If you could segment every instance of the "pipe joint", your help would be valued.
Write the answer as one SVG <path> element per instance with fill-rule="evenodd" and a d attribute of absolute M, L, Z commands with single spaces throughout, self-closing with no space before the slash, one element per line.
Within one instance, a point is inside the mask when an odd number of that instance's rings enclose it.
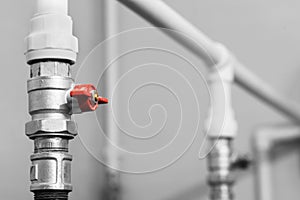
<path fill-rule="evenodd" d="M 32 64 L 40 61 L 41 60 L 47 60 L 51 59 L 53 60 L 57 59 L 64 60 L 71 64 L 75 63 L 78 51 L 78 41 L 76 37 L 72 34 L 73 23 L 71 17 L 67 15 L 67 10 L 68 0 L 36 0 L 37 7 L 34 15 L 30 22 L 30 31 L 29 35 L 25 39 L 25 52 L 27 63 Z"/>
<path fill-rule="evenodd" d="M 206 130 L 209 136 L 213 138 L 223 137 L 228 138 L 233 138 L 236 136 L 237 128 L 237 123 L 234 115 L 234 111 L 232 107 L 232 102 L 231 98 L 232 94 L 231 90 L 234 78 L 234 69 L 233 64 L 234 58 L 227 49 L 226 47 L 219 43 L 216 43 L 216 47 L 218 48 L 221 53 L 221 58 L 218 63 L 211 68 L 210 69 L 208 77 L 209 90 L 211 99 L 210 108 L 208 113 L 208 117 L 206 121 Z"/>
<path fill-rule="evenodd" d="M 219 43 L 215 43 L 215 47 L 219 50 L 217 51 L 220 52 L 220 60 L 216 63 L 210 68 L 209 81 L 214 82 L 220 81 L 224 82 L 233 83 L 234 79 L 234 57 L 230 52 L 223 44 Z"/>

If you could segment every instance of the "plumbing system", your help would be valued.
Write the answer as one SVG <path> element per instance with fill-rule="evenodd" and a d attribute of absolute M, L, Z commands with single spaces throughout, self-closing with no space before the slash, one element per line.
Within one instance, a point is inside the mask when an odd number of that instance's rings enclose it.
<path fill-rule="evenodd" d="M 30 66 L 30 78 L 27 83 L 29 100 L 29 112 L 33 119 L 26 124 L 26 134 L 30 139 L 34 140 L 34 152 L 31 157 L 32 165 L 30 169 L 31 190 L 34 194 L 34 200 L 55 200 L 59 199 L 68 200 L 68 193 L 72 190 L 71 179 L 71 165 L 72 157 L 68 152 L 68 148 L 69 140 L 73 139 L 77 134 L 77 128 L 76 123 L 72 120 L 71 115 L 75 113 L 79 113 L 91 111 L 95 111 L 99 104 L 107 103 L 107 99 L 103 98 L 99 96 L 95 87 L 89 84 L 75 85 L 71 75 L 70 67 L 75 63 L 78 50 L 78 43 L 77 38 L 72 35 L 72 21 L 68 13 L 68 0 L 36 0 L 36 6 L 35 13 L 30 23 L 30 33 L 25 39 L 26 51 L 25 53 L 27 62 Z"/>
<path fill-rule="evenodd" d="M 34 141 L 34 152 L 31 157 L 32 165 L 30 169 L 31 190 L 34 194 L 35 200 L 55 200 L 59 199 L 68 200 L 68 193 L 72 191 L 71 178 L 71 165 L 72 157 L 68 152 L 69 141 L 77 135 L 77 124 L 72 120 L 71 115 L 96 110 L 99 104 L 108 103 L 107 99 L 99 96 L 95 86 L 88 84 L 75 85 L 71 76 L 70 67 L 75 63 L 78 50 L 78 40 L 72 33 L 72 21 L 68 14 L 68 0 L 36 0 L 35 14 L 30 23 L 30 34 L 25 38 L 26 50 L 25 54 L 27 62 L 30 66 L 30 78 L 28 82 L 29 110 L 32 120 L 26 124 L 26 135 Z M 213 147 L 208 156 L 208 165 L 209 173 L 208 182 L 211 187 L 211 200 L 230 200 L 234 197 L 232 190 L 234 180 L 231 171 L 239 165 L 239 160 L 246 164 L 245 160 L 234 159 L 233 155 L 232 142 L 238 132 L 231 101 L 231 85 L 235 82 L 251 93 L 296 122 L 300 122 L 300 111 L 298 105 L 280 95 L 263 81 L 254 75 L 235 59 L 231 53 L 222 45 L 213 41 L 160 0 L 153 1 L 131 0 L 117 0 L 125 5 L 158 27 L 175 31 L 177 35 L 168 30 L 164 32 L 202 59 L 210 67 L 209 86 L 212 99 L 206 127 L 210 141 Z M 290 138 L 299 137 L 295 133 Z M 217 64 L 212 66 L 212 62 Z"/>

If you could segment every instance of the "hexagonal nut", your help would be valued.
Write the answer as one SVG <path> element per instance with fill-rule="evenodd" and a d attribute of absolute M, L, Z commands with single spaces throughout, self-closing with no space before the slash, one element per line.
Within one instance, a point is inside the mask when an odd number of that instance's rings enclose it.
<path fill-rule="evenodd" d="M 76 136 L 78 132 L 76 123 L 75 122 L 70 120 L 50 119 L 51 120 L 34 120 L 27 123 L 26 123 L 25 127 L 25 131 L 26 135 L 30 138 L 38 136 L 47 134 L 48 135 L 60 135 L 68 137 L 72 137 Z"/>
<path fill-rule="evenodd" d="M 31 78 L 41 76 L 58 76 L 69 77 L 70 75 L 70 66 L 68 63 L 56 62 L 39 62 L 41 63 L 36 63 L 32 65 L 31 64 L 30 72 L 30 76 Z"/>

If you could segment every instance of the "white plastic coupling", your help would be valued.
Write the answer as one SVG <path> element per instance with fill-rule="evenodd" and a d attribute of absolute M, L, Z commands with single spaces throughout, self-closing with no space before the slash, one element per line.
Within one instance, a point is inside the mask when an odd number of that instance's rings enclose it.
<path fill-rule="evenodd" d="M 222 59 L 215 65 L 210 69 L 208 79 L 209 89 L 211 101 L 205 126 L 206 131 L 209 137 L 213 138 L 217 138 L 221 137 L 226 138 L 234 138 L 237 133 L 237 124 L 232 106 L 232 93 L 231 91 L 234 78 L 234 59 L 230 52 L 223 45 L 218 43 L 217 46 L 223 54 Z"/>
<path fill-rule="evenodd" d="M 78 42 L 77 38 L 73 35 L 72 31 L 73 27 L 73 23 L 71 18 L 68 14 L 68 0 L 36 0 L 36 6 L 35 13 L 33 17 L 30 22 L 30 30 L 29 34 L 25 39 L 25 53 L 27 62 L 30 63 L 35 60 L 56 59 L 60 59 L 69 61 L 70 63 L 74 63 L 76 60 L 78 49 Z"/>

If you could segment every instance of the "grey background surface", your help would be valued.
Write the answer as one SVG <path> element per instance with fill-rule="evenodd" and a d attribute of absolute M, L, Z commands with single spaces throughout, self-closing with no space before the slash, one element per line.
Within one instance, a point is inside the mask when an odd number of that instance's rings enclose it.
<path fill-rule="evenodd" d="M 158 129 L 166 118 L 166 125 L 158 138 L 146 140 L 136 140 L 120 132 L 120 146 L 133 152 L 145 152 L 152 151 L 167 143 L 173 137 L 178 127 L 180 112 L 175 96 L 163 87 L 153 85 L 143 87 L 141 91 L 133 94 L 132 100 L 129 104 L 132 119 L 139 125 L 144 126 L 150 123 L 150 128 L 136 128 L 129 120 L 127 101 L 134 88 L 141 85 L 144 81 L 163 82 L 178 95 L 183 111 L 182 129 L 178 132 L 180 136 L 169 151 L 164 152 L 153 158 L 137 158 L 126 154 L 122 155 L 121 168 L 134 170 L 149 169 L 159 166 L 165 166 L 165 162 L 182 150 L 192 140 L 196 123 L 195 119 L 200 116 L 200 126 L 197 137 L 191 146 L 180 159 L 168 167 L 151 173 L 141 174 L 121 173 L 122 195 L 124 200 L 142 199 L 147 200 L 207 199 L 206 174 L 206 161 L 198 158 L 199 149 L 203 141 L 203 126 L 209 98 L 205 83 L 190 65 L 173 55 L 154 51 L 142 51 L 128 55 L 121 60 L 120 76 L 136 66 L 147 63 L 149 67 L 135 71 L 131 71 L 115 91 L 121 97 L 116 101 L 121 109 L 120 115 L 116 117 L 123 130 L 127 130 L 135 136 L 149 136 Z M 243 63 L 278 90 L 296 100 L 300 100 L 299 88 L 300 58 L 300 19 L 299 14 L 300 2 L 295 0 L 282 1 L 276 0 L 267 0 L 263 1 L 251 0 L 240 1 L 232 0 L 223 1 L 211 0 L 198 1 L 194 0 L 168 0 L 166 2 L 212 38 L 227 45 Z M 0 195 L 2 200 L 32 199 L 29 189 L 29 156 L 32 151 L 32 142 L 24 135 L 24 124 L 30 120 L 27 107 L 26 81 L 28 77 L 28 68 L 25 63 L 23 41 L 28 31 L 29 20 L 33 13 L 33 1 L 2 0 L 0 9 L 1 43 L 0 53 L 2 69 L 0 81 L 2 96 L 0 107 L 1 114 L 0 167 Z M 97 129 L 84 122 L 84 118 L 93 116 L 86 114 L 77 118 L 81 136 L 71 142 L 71 151 L 74 157 L 72 172 L 72 180 L 74 187 L 72 194 L 72 200 L 87 199 L 92 200 L 101 199 L 102 189 L 105 184 L 104 173 L 104 166 L 88 151 L 89 147 L 83 141 L 94 141 L 99 148 L 104 147 L 104 141 L 96 133 Z M 70 0 L 70 13 L 74 22 L 74 31 L 80 42 L 80 52 L 77 65 L 73 68 L 74 76 L 89 52 L 99 43 L 104 40 L 103 27 L 104 16 L 102 10 L 103 2 L 94 0 Z M 241 152 L 250 152 L 250 138 L 254 128 L 261 124 L 286 121 L 285 119 L 245 92 L 234 87 L 234 106 L 239 126 L 239 134 L 235 143 L 236 149 Z M 133 31 L 119 37 L 120 41 L 119 53 L 136 48 L 155 47 L 174 51 L 188 59 L 205 75 L 205 68 L 200 61 L 162 34 L 152 29 L 143 29 L 140 31 Z M 298 152 L 294 151 L 274 166 L 274 186 L 276 193 L 276 199 L 297 199 L 299 195 L 299 171 Z M 151 26 L 122 6 L 117 4 L 120 16 L 120 31 Z M 242 175 L 236 186 L 237 199 L 254 199 L 253 179 L 251 171 Z M 80 81 L 90 82 L 94 70 L 102 67 L 101 55 L 90 59 L 89 71 L 81 74 Z M 147 113 L 152 104 L 162 103 L 168 114 L 159 106 L 152 109 L 149 117 Z M 191 87 L 178 75 L 171 69 L 175 69 L 189 80 Z M 102 107 L 96 114 L 109 111 L 110 107 Z M 197 96 L 199 103 L 200 113 L 195 109 Z M 171 68 L 164 68 L 154 63 L 166 64 Z M 195 90 L 195 96 L 191 93 L 191 88 Z M 99 84 L 100 89 L 104 86 Z"/>

